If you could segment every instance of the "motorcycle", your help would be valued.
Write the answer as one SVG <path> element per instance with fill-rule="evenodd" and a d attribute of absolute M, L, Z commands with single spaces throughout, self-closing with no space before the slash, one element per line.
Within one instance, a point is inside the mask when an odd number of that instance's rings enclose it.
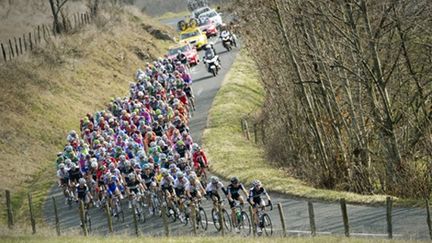
<path fill-rule="evenodd" d="M 222 43 L 224 47 L 228 51 L 232 50 L 232 45 L 237 46 L 235 39 L 235 36 L 226 31 L 223 31 L 221 34 Z"/>
<path fill-rule="evenodd" d="M 215 77 L 218 73 L 220 69 L 220 65 L 219 63 L 218 56 L 216 55 L 214 56 L 206 56 L 204 60 L 204 62 L 206 65 L 209 73 L 213 73 L 211 74 Z"/>

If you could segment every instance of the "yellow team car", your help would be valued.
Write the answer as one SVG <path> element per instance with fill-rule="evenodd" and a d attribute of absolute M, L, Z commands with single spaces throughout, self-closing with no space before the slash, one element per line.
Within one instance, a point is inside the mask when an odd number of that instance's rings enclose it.
<path fill-rule="evenodd" d="M 208 40 L 206 34 L 207 33 L 202 32 L 199 28 L 195 27 L 196 28 L 188 28 L 183 31 L 180 32 L 180 36 L 179 41 L 180 43 L 185 42 L 190 44 L 194 46 L 196 46 L 197 50 L 201 50 L 204 46 L 208 44 Z"/>

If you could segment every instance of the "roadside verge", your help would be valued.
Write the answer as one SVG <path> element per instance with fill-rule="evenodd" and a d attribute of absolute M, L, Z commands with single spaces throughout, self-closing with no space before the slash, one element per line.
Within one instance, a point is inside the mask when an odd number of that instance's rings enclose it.
<path fill-rule="evenodd" d="M 207 128 L 203 131 L 203 145 L 211 162 L 210 169 L 213 173 L 228 178 L 237 175 L 244 184 L 249 185 L 255 179 L 261 180 L 266 188 L 271 191 L 287 194 L 294 197 L 306 198 L 314 200 L 336 201 L 344 197 L 348 203 L 365 204 L 384 204 L 386 200 L 386 195 L 361 195 L 347 192 L 328 190 L 314 188 L 299 180 L 291 177 L 285 172 L 272 166 L 266 159 L 263 148 L 244 137 L 240 126 L 242 118 L 246 115 L 259 111 L 264 101 L 265 92 L 259 80 L 258 70 L 252 58 L 248 57 L 246 51 L 242 50 L 239 54 L 216 96 L 209 112 Z M 394 204 L 399 205 L 415 205 L 422 203 L 412 200 L 393 198 Z"/>

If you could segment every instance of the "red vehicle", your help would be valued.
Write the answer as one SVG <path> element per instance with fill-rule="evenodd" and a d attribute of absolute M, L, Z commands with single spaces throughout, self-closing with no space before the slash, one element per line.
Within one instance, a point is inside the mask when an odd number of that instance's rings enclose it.
<path fill-rule="evenodd" d="M 187 43 L 182 43 L 184 44 L 179 44 L 175 46 L 171 47 L 170 47 L 168 52 L 167 57 L 171 59 L 176 59 L 178 54 L 178 51 L 180 51 L 184 54 L 185 54 L 187 58 L 190 65 L 197 65 L 199 61 L 199 56 L 196 48 L 191 45 Z"/>
<path fill-rule="evenodd" d="M 218 35 L 218 31 L 216 25 L 208 18 L 200 18 L 199 21 L 199 27 L 201 30 L 202 31 L 206 33 L 207 37 L 217 36 Z"/>

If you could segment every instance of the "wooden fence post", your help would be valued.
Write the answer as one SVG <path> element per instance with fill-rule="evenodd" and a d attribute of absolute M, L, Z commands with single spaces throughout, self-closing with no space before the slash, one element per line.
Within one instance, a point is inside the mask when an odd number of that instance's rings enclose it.
<path fill-rule="evenodd" d="M 287 236 L 286 232 L 286 228 L 284 216 L 282 204 L 280 203 L 278 203 L 278 209 L 280 217 L 283 233 L 283 237 L 286 237 Z"/>
<path fill-rule="evenodd" d="M 77 21 L 76 14 L 73 15 L 74 21 L 74 28 L 78 27 L 77 26 Z"/>
<path fill-rule="evenodd" d="M 41 38 L 40 25 L 38 25 L 37 27 L 38 39 L 39 44 L 41 42 Z"/>
<path fill-rule="evenodd" d="M 196 227 L 196 215 L 195 204 L 193 203 L 191 203 L 191 216 L 192 220 L 190 221 L 192 221 L 193 233 L 196 237 L 197 234 Z"/>
<path fill-rule="evenodd" d="M 164 205 L 162 205 L 161 211 L 163 220 L 165 235 L 167 237 L 169 237 L 169 229 L 167 215 L 166 206 Z"/>
<path fill-rule="evenodd" d="M 262 139 L 263 144 L 267 143 L 265 142 L 266 140 L 266 138 L 264 124 L 264 118 L 261 123 L 261 127 Z"/>
<path fill-rule="evenodd" d="M 32 197 L 30 193 L 28 193 L 29 212 L 30 214 L 30 220 L 32 228 L 32 233 L 35 234 L 36 232 L 36 225 L 33 213 L 32 201 Z"/>
<path fill-rule="evenodd" d="M 88 234 L 86 222 L 85 217 L 84 209 L 84 205 L 83 200 L 80 200 L 79 205 L 79 212 L 81 221 L 81 225 L 83 230 L 84 236 L 87 236 Z"/>
<path fill-rule="evenodd" d="M 426 199 L 426 208 L 427 218 L 427 222 L 429 233 L 430 238 L 432 241 L 432 225 L 430 212 L 429 201 L 430 200 Z"/>
<path fill-rule="evenodd" d="M 16 37 L 14 37 L 14 41 L 15 47 L 16 53 L 15 51 L 16 56 L 19 56 L 19 52 L 18 43 Z"/>
<path fill-rule="evenodd" d="M 113 233 L 113 227 L 111 215 L 110 208 L 108 203 L 106 203 L 105 209 L 107 217 L 107 219 L 108 229 L 109 233 Z"/>
<path fill-rule="evenodd" d="M 1 47 L 3 56 L 5 62 L 7 62 L 6 52 L 5 51 L 3 43 L 1 43 Z"/>
<path fill-rule="evenodd" d="M 60 227 L 58 214 L 56 202 L 55 197 L 52 197 L 53 204 L 55 216 L 55 224 L 56 228 L 57 236 L 60 236 Z"/>
<path fill-rule="evenodd" d="M 387 197 L 386 200 L 386 212 L 387 224 L 388 238 L 391 239 L 393 238 L 392 225 L 392 199 L 391 197 Z"/>
<path fill-rule="evenodd" d="M 6 190 L 6 204 L 7 210 L 8 222 L 8 226 L 11 230 L 14 224 L 13 215 L 13 211 L 11 203 L 11 199 L 10 192 L 9 190 Z"/>
<path fill-rule="evenodd" d="M 311 234 L 312 236 L 316 236 L 316 229 L 315 220 L 313 204 L 311 201 L 308 201 L 308 208 L 310 223 Z"/>
<path fill-rule="evenodd" d="M 19 45 L 20 55 L 22 55 L 23 54 L 22 43 L 21 37 L 19 37 L 18 41 L 19 39 Z"/>
<path fill-rule="evenodd" d="M 247 140 L 250 140 L 250 134 L 248 124 L 246 119 L 244 120 L 245 126 L 246 136 Z"/>
<path fill-rule="evenodd" d="M 345 235 L 346 237 L 350 237 L 349 222 L 347 211 L 346 202 L 344 198 L 342 198 L 341 200 L 340 198 L 340 203 L 342 215 L 344 227 Z"/>
<path fill-rule="evenodd" d="M 83 26 L 85 24 L 84 19 L 84 15 L 85 14 L 81 13 L 81 22 Z"/>
<path fill-rule="evenodd" d="M 254 125 L 254 141 L 256 145 L 258 142 L 257 126 L 257 123 L 254 123 L 253 127 Z"/>
<path fill-rule="evenodd" d="M 136 236 L 138 237 L 139 235 L 138 223 L 136 213 L 135 214 L 136 210 L 136 207 L 134 203 L 132 203 L 132 211 L 134 226 Z"/>
<path fill-rule="evenodd" d="M 249 208 L 249 212 L 251 220 L 252 231 L 254 238 L 256 235 L 256 230 L 255 219 L 252 206 L 250 204 Z"/>
<path fill-rule="evenodd" d="M 26 53 L 27 49 L 27 45 L 26 36 L 27 35 L 23 34 L 23 38 L 24 50 Z"/>
<path fill-rule="evenodd" d="M 9 56 L 9 60 L 10 60 L 15 57 L 12 43 L 10 39 L 8 40 L 9 44 L 9 49 L 10 51 Z"/>
<path fill-rule="evenodd" d="M 28 40 L 29 38 L 29 44 L 30 50 L 33 50 L 33 45 L 31 33 L 30 31 L 28 37 L 29 35 Z"/>

